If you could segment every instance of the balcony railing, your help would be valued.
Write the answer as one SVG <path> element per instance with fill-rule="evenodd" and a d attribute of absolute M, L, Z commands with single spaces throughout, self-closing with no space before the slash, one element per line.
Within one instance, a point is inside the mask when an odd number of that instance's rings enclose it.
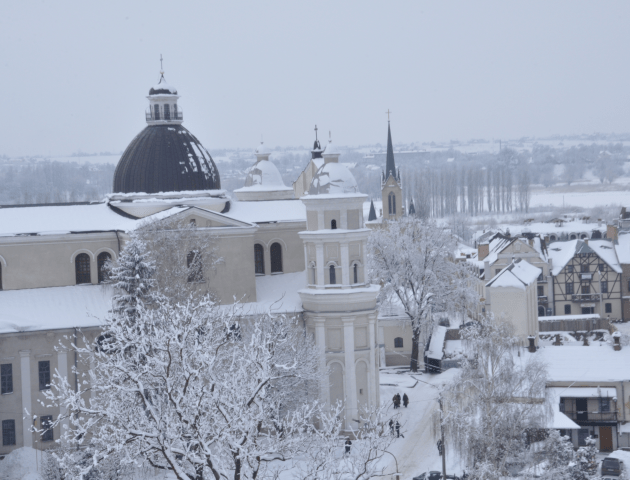
<path fill-rule="evenodd" d="M 572 297 L 572 301 L 577 302 L 599 301 L 600 299 L 600 295 L 598 294 L 573 294 Z"/>
<path fill-rule="evenodd" d="M 544 304 L 548 303 L 548 299 L 547 296 L 538 296 L 538 303 L 540 304 Z"/>
<path fill-rule="evenodd" d="M 177 112 L 172 111 L 167 115 L 160 113 L 159 118 L 155 116 L 155 112 L 151 109 L 146 109 L 145 115 L 146 121 L 183 121 L 183 113 L 179 108 Z"/>
<path fill-rule="evenodd" d="M 563 413 L 573 420 L 579 422 L 617 422 L 617 412 L 594 412 L 571 410 L 565 410 Z"/>

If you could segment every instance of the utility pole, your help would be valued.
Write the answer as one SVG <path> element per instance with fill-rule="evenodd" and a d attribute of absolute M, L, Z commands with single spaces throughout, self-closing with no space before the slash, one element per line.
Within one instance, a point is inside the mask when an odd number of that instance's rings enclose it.
<path fill-rule="evenodd" d="M 442 397 L 441 392 L 439 398 L 440 414 L 440 418 L 441 440 L 441 447 L 442 453 L 441 451 L 442 461 L 442 479 L 445 480 L 446 478 L 446 472 L 445 449 L 445 440 L 444 436 L 443 417 L 443 408 Z"/>

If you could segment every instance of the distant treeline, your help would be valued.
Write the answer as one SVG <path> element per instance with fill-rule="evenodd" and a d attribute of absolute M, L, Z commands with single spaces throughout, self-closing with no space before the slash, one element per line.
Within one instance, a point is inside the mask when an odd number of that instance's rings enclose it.
<path fill-rule="evenodd" d="M 111 192 L 115 164 L 82 164 L 50 161 L 21 165 L 0 166 L 0 204 L 32 204 L 76 202 L 101 200 L 106 194 Z"/>

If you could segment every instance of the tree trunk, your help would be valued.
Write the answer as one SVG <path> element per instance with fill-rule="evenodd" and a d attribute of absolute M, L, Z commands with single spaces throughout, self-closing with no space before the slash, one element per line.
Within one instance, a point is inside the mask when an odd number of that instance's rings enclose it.
<path fill-rule="evenodd" d="M 418 372 L 419 364 L 419 345 L 420 337 L 419 332 L 414 329 L 412 340 L 412 350 L 410 366 L 410 370 L 414 372 Z"/>

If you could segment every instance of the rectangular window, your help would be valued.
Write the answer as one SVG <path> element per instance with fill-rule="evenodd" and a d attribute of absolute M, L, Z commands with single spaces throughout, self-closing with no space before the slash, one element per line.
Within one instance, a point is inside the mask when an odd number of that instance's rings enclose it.
<path fill-rule="evenodd" d="M 539 298 L 540 296 L 544 296 L 544 287 L 542 286 L 538 286 L 537 289 L 538 294 Z"/>
<path fill-rule="evenodd" d="M 601 397 L 599 399 L 599 408 L 600 412 L 610 412 L 610 399 Z"/>
<path fill-rule="evenodd" d="M 574 287 L 573 282 L 567 282 L 566 285 L 566 293 L 567 295 L 571 295 L 574 294 Z"/>
<path fill-rule="evenodd" d="M 590 432 L 588 428 L 584 429 L 579 429 L 578 432 L 578 445 L 581 446 L 585 446 L 586 442 L 585 441 L 588 436 L 590 436 Z"/>
<path fill-rule="evenodd" d="M 601 263 L 600 264 L 599 262 L 598 267 L 599 272 L 605 272 L 605 264 Z"/>
<path fill-rule="evenodd" d="M 538 282 L 542 282 L 544 281 L 544 277 L 543 273 L 541 273 L 538 278 Z"/>
<path fill-rule="evenodd" d="M 54 439 L 52 424 L 52 416 L 41 416 L 41 428 L 44 430 L 42 434 L 42 441 L 53 441 Z"/>
<path fill-rule="evenodd" d="M 587 264 L 582 264 L 581 267 L 581 273 L 589 273 L 590 271 L 589 265 Z"/>
<path fill-rule="evenodd" d="M 50 361 L 40 361 L 38 365 L 39 377 L 39 390 L 43 390 L 50 389 Z"/>
<path fill-rule="evenodd" d="M 612 313 L 612 304 L 610 303 L 605 303 L 605 313 Z"/>
<path fill-rule="evenodd" d="M 628 290 L 630 293 L 630 277 L 628 280 Z"/>
<path fill-rule="evenodd" d="M 565 398 L 560 398 L 560 403 L 559 408 L 560 412 L 565 412 Z"/>
<path fill-rule="evenodd" d="M 571 305 L 565 305 L 564 308 L 564 314 L 566 315 L 570 315 L 571 313 Z"/>
<path fill-rule="evenodd" d="M 594 314 L 594 307 L 582 307 L 581 310 L 582 315 L 587 315 Z"/>
<path fill-rule="evenodd" d="M 581 287 L 580 293 L 583 294 L 589 294 L 591 293 L 590 288 L 590 284 L 586 283 L 581 285 L 580 289 Z"/>
<path fill-rule="evenodd" d="M 170 106 L 169 104 L 165 104 L 164 107 L 164 114 L 165 120 L 169 120 L 171 119 L 170 110 Z"/>
<path fill-rule="evenodd" d="M 567 273 L 573 273 L 574 271 L 574 266 L 572 265 L 567 265 L 566 270 Z"/>
<path fill-rule="evenodd" d="M 606 281 L 601 281 L 601 293 L 608 293 L 608 282 Z"/>
<path fill-rule="evenodd" d="M 12 419 L 8 420 L 2 420 L 2 435 L 3 443 L 2 441 L 3 446 L 16 445 L 15 422 L 15 420 Z"/>
<path fill-rule="evenodd" d="M 13 392 L 12 371 L 12 364 L 2 364 L 0 367 L 0 394 L 7 394 Z"/>

